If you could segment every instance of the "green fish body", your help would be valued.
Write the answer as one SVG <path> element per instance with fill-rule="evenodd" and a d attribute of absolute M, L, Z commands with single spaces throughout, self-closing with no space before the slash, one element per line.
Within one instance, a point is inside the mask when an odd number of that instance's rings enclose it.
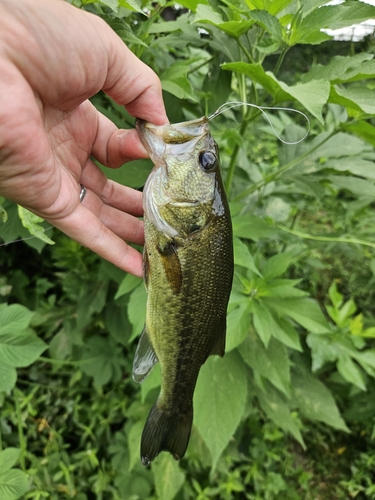
<path fill-rule="evenodd" d="M 189 440 L 193 417 L 193 395 L 200 368 L 210 354 L 225 355 L 226 314 L 233 276 L 232 228 L 228 205 L 221 178 L 217 145 L 210 134 L 207 117 L 200 119 L 173 125 L 157 126 L 141 121 L 137 121 L 137 130 L 155 165 L 146 183 L 144 191 L 145 235 L 144 260 L 144 279 L 148 294 L 145 326 L 138 345 L 133 366 L 133 378 L 140 383 L 147 375 L 157 360 L 161 365 L 161 392 L 147 419 L 141 441 L 141 461 L 146 466 L 163 450 L 168 451 L 178 460 L 184 456 Z"/>

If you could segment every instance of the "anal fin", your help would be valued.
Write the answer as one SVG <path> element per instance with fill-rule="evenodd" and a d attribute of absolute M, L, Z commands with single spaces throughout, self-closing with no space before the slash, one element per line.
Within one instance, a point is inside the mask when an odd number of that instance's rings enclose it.
<path fill-rule="evenodd" d="M 141 383 L 149 373 L 155 364 L 158 360 L 154 350 L 151 344 L 147 330 L 146 325 L 143 330 L 137 347 L 133 364 L 133 371 L 132 375 L 134 381 Z"/>

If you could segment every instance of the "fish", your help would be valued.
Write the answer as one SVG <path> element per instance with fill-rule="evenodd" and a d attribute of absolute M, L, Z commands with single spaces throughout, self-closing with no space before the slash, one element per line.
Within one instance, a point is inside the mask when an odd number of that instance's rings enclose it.
<path fill-rule="evenodd" d="M 161 389 L 157 401 L 151 409 L 143 430 L 140 449 L 141 461 L 146 467 L 162 451 L 170 452 L 177 461 L 184 457 L 189 441 L 193 419 L 193 395 L 200 369 L 210 355 L 224 356 L 225 348 L 227 306 L 233 281 L 233 242 L 230 212 L 221 176 L 218 146 L 210 134 L 208 117 L 159 127 L 141 120 L 136 120 L 136 129 L 154 164 L 143 190 L 145 237 L 143 260 L 144 281 L 147 292 L 146 321 L 136 351 L 133 366 L 133 380 L 142 382 L 158 360 L 161 370 Z"/>

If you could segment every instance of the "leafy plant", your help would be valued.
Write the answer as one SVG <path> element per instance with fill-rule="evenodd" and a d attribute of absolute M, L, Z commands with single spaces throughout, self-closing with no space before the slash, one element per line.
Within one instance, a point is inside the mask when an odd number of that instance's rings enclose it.
<path fill-rule="evenodd" d="M 26 243 L 15 243 L 0 254 L 0 389 L 1 423 L 0 482 L 4 498 L 147 499 L 231 498 L 276 499 L 288 492 L 288 499 L 371 496 L 372 453 L 363 444 L 359 458 L 336 452 L 347 447 L 335 444 L 366 432 L 372 437 L 375 387 L 374 230 L 375 161 L 373 80 L 375 65 L 372 45 L 335 44 L 325 30 L 345 27 L 374 17 L 375 6 L 350 0 L 338 5 L 326 5 L 326 1 L 268 0 L 234 0 L 222 2 L 183 0 L 178 4 L 115 0 L 97 2 L 74 0 L 73 4 L 103 17 L 131 49 L 160 75 L 169 118 L 173 123 L 212 113 L 227 100 L 249 102 L 261 106 L 293 107 L 309 115 L 311 133 L 305 141 L 290 146 L 277 140 L 273 131 L 286 142 L 296 142 L 306 134 L 304 118 L 281 110 L 267 111 L 271 126 L 256 108 L 238 107 L 213 118 L 210 128 L 220 148 L 222 168 L 232 213 L 234 233 L 235 277 L 228 312 L 227 353 L 223 359 L 210 358 L 202 368 L 196 389 L 194 427 L 186 458 L 179 464 L 164 453 L 146 470 L 139 462 L 139 443 L 143 425 L 161 381 L 157 366 L 140 387 L 130 379 L 136 339 L 143 328 L 146 295 L 141 281 L 114 268 L 50 228 L 8 201 L 2 200 L 0 234 L 5 244 L 23 238 Z M 143 185 L 152 164 L 141 160 L 116 171 L 103 168 L 109 177 L 136 188 Z M 134 119 L 102 93 L 92 97 L 93 103 L 119 127 L 132 126 Z M 321 480 L 334 458 L 342 458 L 342 469 L 328 489 Z M 21 470 L 12 468 L 19 458 Z M 319 461 L 313 456 L 319 444 Z M 17 480 L 18 489 L 10 487 Z"/>

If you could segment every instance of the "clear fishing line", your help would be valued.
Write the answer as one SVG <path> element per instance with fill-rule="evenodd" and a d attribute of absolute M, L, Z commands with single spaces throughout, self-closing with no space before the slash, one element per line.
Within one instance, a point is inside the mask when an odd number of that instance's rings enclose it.
<path fill-rule="evenodd" d="M 223 103 L 213 114 L 208 117 L 208 120 L 211 120 L 224 112 L 236 107 L 245 105 L 246 106 L 255 108 L 259 110 L 264 115 L 271 127 L 276 137 L 283 143 L 287 145 L 294 145 L 298 144 L 304 140 L 308 135 L 310 131 L 310 121 L 306 114 L 298 110 L 292 108 L 259 106 L 255 104 L 249 103 L 236 101 Z M 296 113 L 302 115 L 305 119 L 307 123 L 307 129 L 305 134 L 302 138 L 297 141 L 291 142 L 286 141 L 279 136 L 274 127 L 268 115 L 265 110 L 275 110 L 288 111 Z"/>
<path fill-rule="evenodd" d="M 7 242 L 1 243 L 0 246 L 1 247 L 9 245 L 15 243 L 37 238 L 36 236 L 28 236 L 30 237 L 22 238 L 18 239 Z M 53 228 L 55 226 L 50 226 L 43 230 L 43 233 Z"/>

